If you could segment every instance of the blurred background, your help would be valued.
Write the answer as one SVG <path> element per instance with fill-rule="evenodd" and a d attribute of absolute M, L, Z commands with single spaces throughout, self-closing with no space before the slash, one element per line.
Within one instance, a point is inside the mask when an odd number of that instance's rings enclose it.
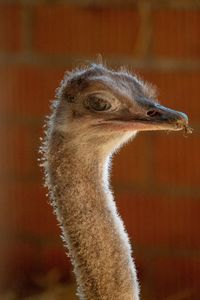
<path fill-rule="evenodd" d="M 65 254 L 56 220 L 48 203 L 43 186 L 43 176 L 37 161 L 44 116 L 48 114 L 50 101 L 54 98 L 54 92 L 63 76 L 64 72 L 87 60 L 96 60 L 96 54 L 101 53 L 110 67 L 125 65 L 159 87 L 159 100 L 162 104 L 187 113 L 195 130 L 193 134 L 185 138 L 181 132 L 167 134 L 160 132 L 141 133 L 114 158 L 112 180 L 117 203 L 134 248 L 134 253 L 142 291 L 141 300 L 165 300 L 200 299 L 200 241 L 199 237 L 200 225 L 200 159 L 200 134 L 200 1 L 190 0 L 139 1 L 129 0 L 77 0 L 73 1 L 55 0 L 44 1 L 30 0 L 0 0 L 0 121 L 1 127 L 0 170 L 0 299 L 6 300 L 17 299 L 75 299 L 75 282 L 70 262 Z"/>

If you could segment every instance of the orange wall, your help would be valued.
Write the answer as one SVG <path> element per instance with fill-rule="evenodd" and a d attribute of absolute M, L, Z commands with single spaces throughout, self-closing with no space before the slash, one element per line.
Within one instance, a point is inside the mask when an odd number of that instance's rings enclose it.
<path fill-rule="evenodd" d="M 190 299 L 199 299 L 200 256 L 199 231 L 200 189 L 199 185 L 200 173 L 199 146 L 200 112 L 200 12 L 197 1 L 162 1 L 142 2 L 126 5 L 126 1 L 121 1 L 121 7 L 103 5 L 91 6 L 87 5 L 67 6 L 58 1 L 45 1 L 40 6 L 34 1 L 24 1 L 25 5 L 9 4 L 0 4 L 0 81 L 1 103 L 0 117 L 1 129 L 0 187 L 2 194 L 0 216 L 0 274 L 2 287 L 18 287 L 22 289 L 33 284 L 36 274 L 43 274 L 54 267 L 58 268 L 67 278 L 71 277 L 70 264 L 64 253 L 55 218 L 45 196 L 46 192 L 42 186 L 42 175 L 37 165 L 38 150 L 44 117 L 49 111 L 49 101 L 54 98 L 54 91 L 62 77 L 65 70 L 86 59 L 94 59 L 97 53 L 101 53 L 108 63 L 112 65 L 126 64 L 159 87 L 161 103 L 189 114 L 195 133 L 185 139 L 181 133 L 147 133 L 141 134 L 115 157 L 113 171 L 113 183 L 118 205 L 134 246 L 134 251 L 143 293 L 148 295 L 145 299 L 160 299 L 181 293 Z"/>

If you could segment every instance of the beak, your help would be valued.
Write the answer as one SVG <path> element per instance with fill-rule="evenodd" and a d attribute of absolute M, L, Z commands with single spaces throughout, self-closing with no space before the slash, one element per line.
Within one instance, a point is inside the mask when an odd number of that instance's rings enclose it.
<path fill-rule="evenodd" d="M 152 103 L 150 108 L 146 107 L 146 110 L 139 116 L 132 120 L 138 124 L 138 130 L 171 130 L 175 131 L 185 129 L 188 127 L 188 118 L 186 114 L 178 111 L 173 110 L 155 103 L 152 107 Z"/>
<path fill-rule="evenodd" d="M 108 121 L 113 121 L 121 123 L 122 127 L 125 127 L 130 130 L 142 131 L 163 130 L 168 130 L 174 131 L 183 130 L 187 133 L 191 133 L 192 129 L 188 125 L 188 116 L 184 113 L 167 108 L 156 103 L 151 103 L 146 104 L 140 106 L 140 111 L 137 111 L 137 114 L 131 110 L 128 114 L 111 119 Z"/>

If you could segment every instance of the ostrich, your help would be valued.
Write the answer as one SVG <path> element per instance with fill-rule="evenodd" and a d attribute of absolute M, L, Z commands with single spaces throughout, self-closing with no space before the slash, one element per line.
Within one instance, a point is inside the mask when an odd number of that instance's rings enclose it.
<path fill-rule="evenodd" d="M 63 239 L 74 267 L 78 288 L 78 295 L 80 299 L 91 300 L 139 300 L 139 286 L 137 278 L 135 265 L 132 256 L 130 243 L 122 221 L 118 214 L 109 184 L 110 161 L 113 153 L 125 143 L 133 138 L 138 131 L 153 130 L 184 130 L 189 131 L 187 115 L 170 109 L 157 104 L 154 88 L 137 77 L 124 69 L 112 70 L 100 63 L 94 63 L 76 69 L 66 74 L 57 91 L 56 98 L 52 106 L 52 113 L 47 122 L 47 128 L 44 142 L 42 148 L 46 185 L 48 186 L 50 199 L 62 231 Z"/>

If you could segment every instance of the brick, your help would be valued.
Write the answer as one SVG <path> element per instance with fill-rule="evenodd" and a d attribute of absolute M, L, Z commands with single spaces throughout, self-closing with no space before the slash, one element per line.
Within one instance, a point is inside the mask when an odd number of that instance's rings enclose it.
<path fill-rule="evenodd" d="M 1 51 L 17 52 L 20 51 L 21 47 L 21 21 L 20 17 L 21 11 L 21 6 L 15 5 L 5 5 L 1 4 L 0 7 L 0 47 Z"/>
<path fill-rule="evenodd" d="M 29 121 L 24 121 L 20 124 L 19 120 L 15 121 L 3 124 L 1 128 L 0 138 L 3 141 L 1 149 L 0 164 L 0 176 L 1 180 L 8 180 L 13 178 L 23 180 L 30 180 L 34 181 L 41 180 L 43 174 L 42 170 L 39 166 L 39 162 L 38 160 L 40 156 L 39 152 L 39 148 L 41 144 L 40 137 L 43 137 L 43 122 L 39 123 L 36 127 L 34 124 L 29 124 Z"/>
<path fill-rule="evenodd" d="M 1 113 L 6 115 L 26 117 L 31 117 L 29 116 L 38 117 L 42 117 L 49 112 L 50 101 L 54 98 L 55 90 L 59 85 L 64 73 L 64 69 L 60 70 L 51 68 L 45 68 L 25 66 L 8 66 L 4 67 L 0 67 L 0 71 L 1 93 L 3 101 L 1 109 Z"/>
<path fill-rule="evenodd" d="M 198 187 L 199 185 L 200 172 L 199 151 L 200 143 L 200 139 L 198 135 L 194 133 L 194 134 L 185 138 L 180 134 L 177 133 L 166 136 L 161 136 L 155 138 L 154 143 L 154 161 L 155 179 L 157 183 L 173 185 L 187 186 L 192 188 L 194 186 Z"/>
<path fill-rule="evenodd" d="M 20 291 L 20 294 L 30 293 L 30 288 L 34 289 L 34 291 L 39 288 L 48 286 L 51 284 L 55 284 L 59 281 L 69 281 L 71 277 L 71 265 L 69 259 L 66 255 L 61 240 L 59 245 L 47 244 L 42 246 L 36 243 L 29 241 L 25 242 L 16 238 L 14 239 L 11 238 L 3 240 L 0 237 L 0 257 L 4 259 L 0 259 L 0 289 L 3 290 L 11 289 Z"/>
<path fill-rule="evenodd" d="M 131 240 L 136 247 L 144 246 L 155 247 L 169 247 L 175 249 L 192 249 L 199 248 L 199 234 L 198 229 L 200 225 L 200 222 L 198 214 L 200 204 L 198 198 L 190 198 L 158 197 L 147 196 L 147 194 L 141 195 L 132 193 L 132 195 L 124 194 L 119 194 L 118 204 L 119 210 L 128 232 L 130 235 Z"/>
<path fill-rule="evenodd" d="M 34 46 L 36 50 L 44 53 L 59 54 L 87 55 L 100 53 L 104 55 L 109 55 L 113 54 L 118 55 L 123 54 L 132 55 L 134 50 L 139 27 L 139 14 L 134 10 L 127 9 L 97 8 L 86 8 L 68 7 L 64 5 L 50 7 L 42 5 L 35 9 L 35 22 L 33 30 Z"/>
<path fill-rule="evenodd" d="M 165 297 L 169 297 L 169 299 L 199 299 L 200 295 L 199 288 L 200 266 L 200 259 L 197 257 L 158 257 L 150 263 L 149 267 L 152 271 L 152 280 L 154 283 L 154 299 L 164 299 Z"/>
<path fill-rule="evenodd" d="M 33 174 L 37 165 L 37 161 L 34 155 L 34 151 L 33 138 L 34 128 L 30 129 L 27 125 L 21 126 L 15 124 L 13 125 L 9 123 L 7 126 L 3 126 L 0 135 L 1 139 L 3 142 L 1 150 L 1 157 L 0 159 L 1 163 L 0 176 L 7 176 L 11 175 L 20 176 L 31 174 Z"/>
<path fill-rule="evenodd" d="M 55 245 L 45 245 L 41 248 L 40 255 L 41 266 L 43 270 L 47 272 L 50 270 L 55 269 L 59 272 L 60 276 L 66 275 L 65 276 L 69 279 L 72 268 L 69 257 L 67 255 L 63 246 L 63 244 L 60 238 L 60 240 L 59 244 Z"/>
<path fill-rule="evenodd" d="M 153 13 L 153 50 L 155 56 L 164 57 L 187 58 L 191 58 L 195 59 L 200 57 L 200 42 L 199 38 L 200 22 L 200 12 L 197 10 L 184 11 L 166 10 L 158 10 Z"/>
<path fill-rule="evenodd" d="M 146 153 L 148 146 L 147 148 L 145 137 L 144 135 L 138 135 L 135 140 L 130 143 L 122 148 L 119 154 L 118 153 L 114 156 L 113 165 L 113 183 L 117 186 L 129 184 L 145 184 L 147 175 L 146 167 L 148 158 Z"/>
<path fill-rule="evenodd" d="M 18 120 L 12 119 L 2 125 L 1 130 L 0 137 L 3 142 L 1 147 L 0 166 L 0 179 L 9 178 L 29 178 L 32 180 L 38 180 L 38 178 L 41 178 L 42 170 L 39 166 L 39 162 L 38 160 L 40 156 L 39 152 L 39 148 L 41 144 L 40 137 L 43 137 L 43 121 L 39 122 L 36 124 L 29 122 L 28 118 L 25 120 L 20 120 L 20 117 Z"/>
<path fill-rule="evenodd" d="M 199 93 L 199 87 L 198 89 L 200 78 L 200 72 L 191 72 L 193 71 L 187 72 L 174 72 L 168 71 L 170 72 L 142 72 L 143 78 L 151 82 L 156 85 L 158 89 L 160 102 L 164 105 L 173 109 L 185 112 L 189 116 L 191 124 L 194 123 L 199 123 L 199 112 L 200 108 Z"/>
<path fill-rule="evenodd" d="M 0 232 L 14 235 L 19 236 L 32 237 L 33 241 L 43 238 L 44 239 L 51 239 L 55 241 L 59 241 L 60 230 L 57 224 L 56 218 L 53 212 L 52 208 L 48 203 L 48 201 L 45 195 L 46 191 L 42 186 L 42 182 L 36 183 L 26 182 L 20 181 L 22 182 L 13 182 L 5 184 L 1 187 L 3 197 L 1 197 L 1 206 L 2 208 L 0 222 Z"/>
<path fill-rule="evenodd" d="M 39 263 L 37 252 L 38 254 L 38 248 L 32 244 L 14 239 L 9 239 L 4 240 L 0 239 L 0 253 L 1 257 L 0 264 L 0 288 L 9 288 L 9 289 L 21 286 L 25 287 L 25 283 L 30 282 L 32 277 L 34 273 L 38 271 L 39 266 L 38 261 Z"/>

